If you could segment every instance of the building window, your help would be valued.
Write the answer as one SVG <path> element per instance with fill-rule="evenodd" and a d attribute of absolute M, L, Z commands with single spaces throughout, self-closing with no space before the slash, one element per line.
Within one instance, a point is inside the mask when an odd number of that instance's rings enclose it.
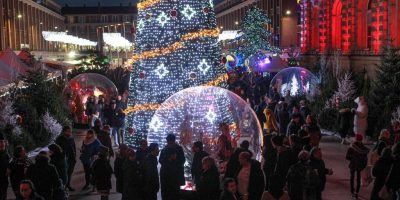
<path fill-rule="evenodd" d="M 101 18 L 101 22 L 104 23 L 108 22 L 107 17 L 108 16 L 102 15 Z"/>
<path fill-rule="evenodd" d="M 78 18 L 78 22 L 81 23 L 85 23 L 85 17 L 83 16 L 79 16 Z"/>
<path fill-rule="evenodd" d="M 117 16 L 112 16 L 112 22 L 117 22 L 118 20 Z"/>
<path fill-rule="evenodd" d="M 123 22 L 130 22 L 129 16 L 128 15 L 124 15 L 123 18 Z"/>

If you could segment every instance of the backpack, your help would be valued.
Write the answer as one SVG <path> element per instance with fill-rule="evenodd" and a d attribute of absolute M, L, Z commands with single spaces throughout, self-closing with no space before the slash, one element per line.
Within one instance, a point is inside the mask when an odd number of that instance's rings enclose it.
<path fill-rule="evenodd" d="M 312 168 L 311 166 L 307 166 L 306 168 L 303 185 L 304 187 L 305 188 L 310 189 L 317 188 L 320 184 L 321 183 L 320 178 L 316 169 Z"/>

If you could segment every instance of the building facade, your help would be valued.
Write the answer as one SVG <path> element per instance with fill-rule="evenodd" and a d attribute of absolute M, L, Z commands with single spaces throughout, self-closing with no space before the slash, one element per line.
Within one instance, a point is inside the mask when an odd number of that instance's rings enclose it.
<path fill-rule="evenodd" d="M 27 49 L 33 51 L 57 51 L 59 48 L 59 44 L 48 42 L 45 41 L 42 36 L 42 31 L 64 31 L 64 17 L 60 14 L 61 8 L 59 5 L 52 0 L 41 1 L 23 0 L 0 0 L 0 51 L 9 48 L 16 50 Z"/>
<path fill-rule="evenodd" d="M 222 30 L 236 30 L 240 29 L 240 24 L 245 15 L 247 10 L 253 6 L 257 6 L 265 11 L 271 21 L 268 27 L 269 31 L 272 32 L 271 43 L 275 46 L 285 49 L 291 47 L 298 47 L 300 44 L 300 31 L 299 27 L 300 23 L 299 16 L 300 18 L 300 8 L 296 0 L 226 0 L 215 6 L 215 10 L 217 14 L 217 23 Z"/>
<path fill-rule="evenodd" d="M 101 46 L 102 42 L 102 32 L 111 33 L 121 33 L 121 35 L 127 39 L 132 42 L 134 34 L 132 27 L 134 27 L 134 20 L 136 19 L 137 11 L 136 7 L 130 4 L 127 6 L 121 6 L 105 7 L 98 4 L 98 6 L 92 7 L 86 7 L 85 5 L 82 7 L 70 7 L 67 5 L 62 8 L 62 14 L 66 17 L 65 22 L 68 33 L 75 36 L 93 41 L 97 41 Z"/>
<path fill-rule="evenodd" d="M 385 47 L 389 45 L 400 48 L 400 0 L 300 0 L 301 10 L 301 48 L 303 53 L 313 52 L 322 53 L 332 51 L 340 51 L 344 55 L 379 55 Z"/>

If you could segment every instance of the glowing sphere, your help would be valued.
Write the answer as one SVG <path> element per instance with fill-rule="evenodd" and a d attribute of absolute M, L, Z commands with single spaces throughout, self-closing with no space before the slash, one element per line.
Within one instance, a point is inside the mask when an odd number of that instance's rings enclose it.
<path fill-rule="evenodd" d="M 231 142 L 233 146 L 238 145 L 244 140 L 250 141 L 250 149 L 258 159 L 260 155 L 262 131 L 256 115 L 248 103 L 232 92 L 222 88 L 205 86 L 199 86 L 186 89 L 179 92 L 167 99 L 155 113 L 150 123 L 149 128 L 148 141 L 158 143 L 163 147 L 166 142 L 166 136 L 171 133 L 175 135 L 179 144 L 183 146 L 188 161 L 192 161 L 191 152 L 192 144 L 197 141 L 202 141 L 204 144 L 204 150 L 218 160 L 218 139 L 222 133 L 228 134 Z M 223 130 L 219 127 L 227 127 Z"/>
<path fill-rule="evenodd" d="M 277 88 L 281 95 L 284 96 L 288 92 L 290 92 L 290 96 L 302 96 L 311 97 L 310 99 L 318 94 L 319 94 L 319 79 L 312 73 L 308 70 L 304 68 L 298 67 L 291 67 L 282 70 L 275 75 L 270 84 L 270 93 L 272 93 L 272 88 Z"/>
<path fill-rule="evenodd" d="M 266 55 L 262 53 L 257 53 L 259 54 L 251 55 L 249 58 L 249 67 L 250 67 L 252 71 L 261 71 L 259 72 L 267 71 L 268 66 L 271 62 L 270 58 Z"/>
<path fill-rule="evenodd" d="M 89 96 L 101 97 L 100 96 L 104 97 L 105 101 L 109 102 L 111 98 L 116 97 L 118 93 L 117 89 L 113 82 L 106 77 L 100 74 L 94 73 L 85 73 L 76 76 L 70 80 L 66 87 L 64 88 L 63 95 L 67 103 L 71 113 L 74 113 L 77 117 L 77 123 L 86 123 L 86 117 L 84 111 L 84 106 Z"/>

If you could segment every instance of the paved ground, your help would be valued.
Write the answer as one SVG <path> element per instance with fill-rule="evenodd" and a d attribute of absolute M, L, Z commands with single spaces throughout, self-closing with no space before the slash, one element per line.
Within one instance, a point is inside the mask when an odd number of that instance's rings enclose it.
<path fill-rule="evenodd" d="M 346 200 L 351 199 L 351 196 L 349 186 L 349 176 L 348 164 L 345 158 L 345 154 L 348 147 L 349 146 L 340 144 L 337 138 L 333 136 L 326 136 L 323 140 L 321 146 L 326 164 L 327 168 L 332 168 L 334 171 L 334 175 L 328 176 L 327 181 L 326 188 L 323 194 L 323 200 Z M 81 190 L 85 183 L 84 178 L 84 174 L 82 166 L 80 162 L 77 162 L 72 180 L 72 185 L 77 191 L 71 193 L 70 200 L 96 200 L 100 199 L 99 195 L 98 195 L 90 190 L 85 191 L 81 191 Z M 359 195 L 361 200 L 368 200 L 372 188 L 372 184 L 368 187 L 362 187 Z M 76 133 L 76 138 L 77 150 L 78 154 L 83 137 L 83 133 Z M 115 188 L 111 191 L 110 200 L 121 200 L 121 195 L 116 193 Z M 12 193 L 10 189 L 8 195 L 10 199 L 14 199 L 14 195 Z M 113 186 L 115 186 L 115 180 L 113 176 Z"/>

